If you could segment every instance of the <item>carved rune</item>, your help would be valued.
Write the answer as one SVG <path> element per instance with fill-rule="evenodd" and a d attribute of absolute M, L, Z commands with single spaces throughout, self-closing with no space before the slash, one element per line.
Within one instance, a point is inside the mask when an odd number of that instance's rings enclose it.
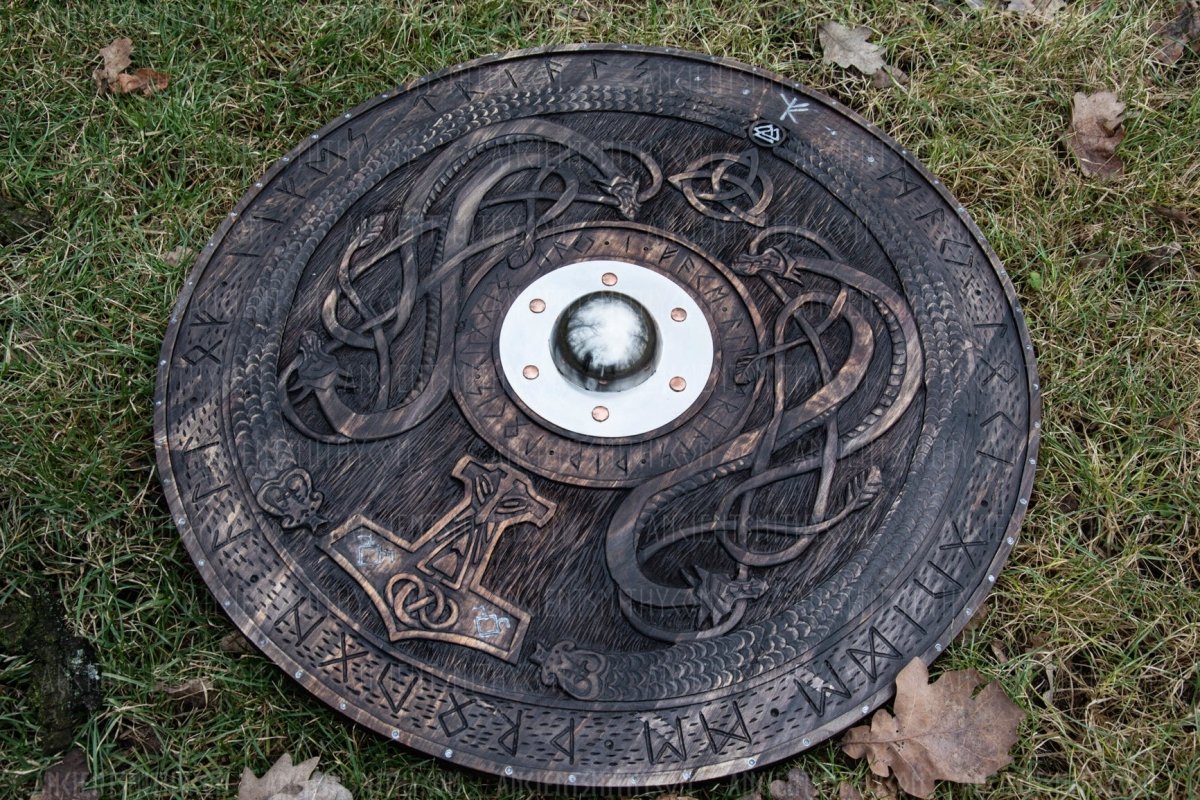
<path fill-rule="evenodd" d="M 555 504 L 537 494 L 529 477 L 508 466 L 482 463 L 466 455 L 454 466 L 453 475 L 464 483 L 464 499 L 412 543 L 363 515 L 355 515 L 317 543 L 364 589 L 383 618 L 390 640 L 435 639 L 477 649 L 508 661 L 515 661 L 531 618 L 527 612 L 484 588 L 481 582 L 499 538 L 508 527 L 527 522 L 542 528 L 557 510 Z"/>

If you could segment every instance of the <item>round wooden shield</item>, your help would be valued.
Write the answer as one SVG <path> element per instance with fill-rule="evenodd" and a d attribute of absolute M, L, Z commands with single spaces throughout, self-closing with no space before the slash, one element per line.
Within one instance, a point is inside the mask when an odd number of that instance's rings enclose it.
<path fill-rule="evenodd" d="M 578 46 L 492 56 L 384 93 L 315 133 L 268 169 L 207 244 L 170 320 L 160 364 L 154 425 L 163 485 L 185 544 L 210 589 L 240 629 L 309 692 L 366 727 L 446 761 L 517 779 L 584 786 L 642 787 L 732 774 L 799 752 L 851 725 L 888 698 L 896 673 L 912 658 L 934 659 L 994 584 L 1029 500 L 1040 417 L 1032 348 L 1009 279 L 962 206 L 901 147 L 832 100 L 756 68 L 687 52 L 622 46 Z"/>

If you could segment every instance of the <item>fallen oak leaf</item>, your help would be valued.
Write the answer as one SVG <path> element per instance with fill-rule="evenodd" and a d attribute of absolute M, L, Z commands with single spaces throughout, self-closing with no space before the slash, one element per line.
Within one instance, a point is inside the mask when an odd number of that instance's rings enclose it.
<path fill-rule="evenodd" d="M 146 67 L 139 68 L 133 74 L 126 71 L 132 64 L 130 56 L 133 49 L 132 41 L 128 38 L 121 38 L 115 40 L 99 52 L 104 64 L 93 72 L 93 78 L 100 93 L 128 94 L 139 91 L 148 96 L 167 87 L 169 83 L 168 75 Z"/>
<path fill-rule="evenodd" d="M 174 701 L 181 711 L 188 712 L 207 708 L 215 698 L 215 692 L 212 682 L 206 678 L 194 678 L 173 686 L 160 685 L 155 687 Z"/>
<path fill-rule="evenodd" d="M 882 46 L 865 41 L 873 33 L 869 28 L 861 26 L 852 29 L 835 22 L 825 22 L 819 28 L 817 33 L 823 49 L 823 62 L 847 68 L 853 67 L 865 74 L 873 76 L 873 83 L 881 89 L 894 83 L 902 85 L 907 82 L 907 76 L 899 69 L 886 64 L 882 56 Z"/>
<path fill-rule="evenodd" d="M 1125 107 L 1114 92 L 1103 91 L 1092 94 L 1076 93 L 1073 99 L 1071 124 L 1068 142 L 1079 161 L 1080 169 L 1085 176 L 1107 178 L 1116 177 L 1122 174 L 1124 164 L 1115 151 L 1125 135 L 1123 127 L 1123 115 Z"/>
<path fill-rule="evenodd" d="M 43 774 L 41 790 L 31 796 L 31 800 L 98 800 L 100 793 L 96 790 L 87 790 L 84 786 L 90 775 L 84 754 L 79 748 L 74 748 L 65 754 L 62 760 L 46 769 Z"/>
<path fill-rule="evenodd" d="M 817 800 L 816 790 L 806 772 L 800 769 L 793 769 L 788 772 L 785 780 L 773 780 L 768 785 L 771 800 Z"/>
<path fill-rule="evenodd" d="M 1185 48 L 1197 48 L 1200 44 L 1200 0 L 1184 0 L 1179 6 L 1175 17 L 1170 22 L 1160 23 L 1153 33 L 1161 42 L 1153 57 L 1157 61 L 1165 65 L 1174 65 L 1183 55 Z"/>
<path fill-rule="evenodd" d="M 919 659 L 914 659 L 897 675 L 894 716 L 883 709 L 876 712 L 870 724 L 850 729 L 841 742 L 843 751 L 852 758 L 867 758 L 874 774 L 887 777 L 889 769 L 905 792 L 921 798 L 931 797 L 937 780 L 979 784 L 1012 761 L 1007 751 L 1017 742 L 1017 727 L 1026 714 L 1004 694 L 998 683 L 991 683 L 975 694 L 983 680 L 974 669 L 944 673 L 938 680 L 930 684 L 926 665 Z"/>
<path fill-rule="evenodd" d="M 116 93 L 126 94 L 141 91 L 144 95 L 148 96 L 167 87 L 169 82 L 169 76 L 148 68 L 139 68 L 134 74 L 124 73 L 118 76 L 118 87 Z"/>
<path fill-rule="evenodd" d="M 139 724 L 123 723 L 119 726 L 116 741 L 117 745 L 122 748 L 152 754 L 161 754 L 163 750 L 163 741 L 155 729 L 146 724 Z"/>
<path fill-rule="evenodd" d="M 1197 221 L 1196 217 L 1187 211 L 1181 209 L 1168 206 L 1158 205 L 1151 205 L 1150 210 L 1159 216 L 1172 221 L 1187 225 Z"/>
<path fill-rule="evenodd" d="M 128 38 L 119 38 L 100 50 L 100 55 L 104 62 L 103 66 L 93 71 L 93 78 L 100 93 L 107 91 L 118 82 L 119 77 L 131 64 L 132 41 Z"/>
<path fill-rule="evenodd" d="M 221 652 L 231 655 L 250 655 L 258 652 L 252 643 L 239 631 L 233 631 L 222 638 L 218 646 Z"/>
<path fill-rule="evenodd" d="M 818 36 L 823 48 L 823 61 L 846 68 L 853 67 L 870 76 L 884 66 L 885 62 L 881 54 L 882 48 L 878 45 L 865 41 L 873 33 L 869 28 L 860 26 L 852 29 L 835 22 L 825 22 L 818 28 Z"/>
<path fill-rule="evenodd" d="M 1066 8 L 1066 0 L 1009 0 L 1007 6 L 1008 11 L 1022 15 L 1040 17 L 1044 19 L 1051 18 Z"/>
<path fill-rule="evenodd" d="M 894 777 L 890 777 L 882 778 L 873 773 L 867 773 L 865 788 L 867 789 L 869 796 L 875 800 L 897 800 L 899 791 Z"/>
<path fill-rule="evenodd" d="M 908 75 L 898 68 L 885 64 L 883 67 L 875 72 L 872 77 L 872 85 L 878 89 L 884 89 L 889 88 L 894 85 L 899 86 L 905 86 L 909 84 Z"/>
<path fill-rule="evenodd" d="M 237 800 L 354 800 L 349 792 L 335 777 L 315 771 L 320 757 L 311 758 L 294 765 L 290 753 L 284 753 L 259 779 L 249 767 L 244 768 L 239 784 Z"/>
<path fill-rule="evenodd" d="M 1169 268 L 1183 252 L 1183 247 L 1180 242 L 1174 241 L 1145 250 L 1133 256 L 1128 262 L 1127 269 L 1133 275 L 1147 278 L 1154 277 L 1163 270 Z"/>
<path fill-rule="evenodd" d="M 838 787 L 838 800 L 863 800 L 861 792 L 855 787 L 847 782 L 841 782 Z"/>

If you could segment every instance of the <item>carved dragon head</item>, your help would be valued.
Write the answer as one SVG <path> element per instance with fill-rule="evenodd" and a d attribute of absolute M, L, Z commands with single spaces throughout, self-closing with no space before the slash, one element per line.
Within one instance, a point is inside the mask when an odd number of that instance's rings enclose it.
<path fill-rule="evenodd" d="M 317 389 L 333 388 L 342 372 L 337 358 L 325 351 L 317 334 L 310 330 L 302 333 L 298 347 L 298 354 L 294 363 L 297 384 L 302 387 Z"/>
<path fill-rule="evenodd" d="M 700 567 L 695 567 L 695 575 L 685 574 L 685 578 L 691 584 L 696 597 L 701 603 L 702 623 L 708 621 L 715 625 L 720 623 L 733 611 L 735 603 L 742 600 L 756 599 L 769 589 L 768 583 L 760 578 L 735 579 Z"/>
<path fill-rule="evenodd" d="M 751 276 L 764 272 L 779 275 L 785 274 L 787 270 L 787 262 L 782 252 L 773 246 L 761 254 L 745 253 L 737 257 L 733 264 L 733 269 L 738 275 Z"/>
<path fill-rule="evenodd" d="M 636 182 L 629 178 L 621 175 L 616 175 L 606 184 L 600 185 L 604 192 L 614 200 L 618 209 L 625 218 L 630 220 L 634 219 L 640 208 L 640 204 L 637 198 L 638 187 Z"/>

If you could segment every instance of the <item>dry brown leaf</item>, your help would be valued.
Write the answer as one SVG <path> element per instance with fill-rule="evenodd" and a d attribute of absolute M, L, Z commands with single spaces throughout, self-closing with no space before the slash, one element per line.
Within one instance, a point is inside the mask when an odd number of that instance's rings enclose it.
<path fill-rule="evenodd" d="M 139 68 L 134 74 L 124 73 L 118 76 L 118 84 L 114 92 L 122 94 L 126 94 L 140 91 L 147 96 L 166 88 L 169 82 L 168 76 L 148 68 Z"/>
<path fill-rule="evenodd" d="M 815 788 L 806 772 L 800 769 L 793 769 L 788 772 L 785 780 L 772 780 L 768 786 L 771 800 L 816 800 L 817 796 Z"/>
<path fill-rule="evenodd" d="M 101 94 L 109 90 L 111 86 L 117 83 L 120 74 L 131 65 L 132 41 L 128 38 L 119 38 L 100 50 L 100 55 L 104 63 L 103 67 L 96 69 L 93 73 L 93 78 L 97 85 L 98 90 Z"/>
<path fill-rule="evenodd" d="M 1175 18 L 1158 26 L 1154 33 L 1161 43 L 1154 55 L 1155 60 L 1166 65 L 1176 64 L 1183 55 L 1185 48 L 1200 49 L 1200 0 L 1185 0 L 1179 5 Z"/>
<path fill-rule="evenodd" d="M 883 67 L 875 72 L 872 77 L 872 84 L 875 88 L 882 89 L 889 88 L 894 85 L 899 86 L 906 86 L 909 82 L 908 76 L 901 70 L 886 63 Z"/>
<path fill-rule="evenodd" d="M 295 765 L 289 753 L 284 753 L 261 778 L 255 776 L 252 770 L 248 767 L 243 770 L 238 790 L 237 800 L 353 800 L 350 792 L 331 776 L 315 771 L 319 757 L 314 757 Z"/>
<path fill-rule="evenodd" d="M 193 711 L 207 708 L 215 698 L 215 692 L 211 681 L 206 678 L 194 678 L 177 685 L 171 686 L 160 685 L 156 688 L 171 698 L 182 711 Z"/>
<path fill-rule="evenodd" d="M 864 73 L 872 76 L 872 84 L 879 89 L 888 88 L 894 85 L 903 86 L 908 84 L 908 76 L 901 70 L 885 63 L 880 46 L 866 41 L 873 31 L 866 27 L 848 28 L 832 21 L 819 26 L 818 34 L 823 50 L 823 61 L 846 68 L 853 67 Z"/>
<path fill-rule="evenodd" d="M 870 76 L 884 68 L 885 62 L 881 54 L 882 48 L 878 45 L 865 41 L 873 33 L 869 28 L 860 26 L 852 29 L 834 22 L 826 22 L 819 27 L 818 34 L 823 50 L 823 61 L 846 68 L 853 67 Z"/>
<path fill-rule="evenodd" d="M 1197 221 L 1194 215 L 1182 209 L 1160 205 L 1151 205 L 1150 210 L 1154 213 L 1166 219 L 1186 225 L 1194 223 Z"/>
<path fill-rule="evenodd" d="M 31 795 L 31 800 L 98 800 L 100 792 L 83 788 L 89 777 L 85 754 L 76 747 L 66 753 L 61 761 L 47 768 L 43 774 L 41 791 Z"/>
<path fill-rule="evenodd" d="M 846 782 L 841 782 L 838 787 L 838 800 L 862 800 L 862 794 L 856 787 Z"/>
<path fill-rule="evenodd" d="M 167 87 L 169 82 L 169 76 L 146 67 L 140 68 L 133 73 L 125 72 L 131 65 L 130 55 L 133 49 L 131 39 L 121 38 L 114 41 L 108 46 L 99 51 L 105 65 L 93 71 L 93 78 L 100 93 L 111 92 L 115 94 L 127 94 L 139 91 L 148 96 Z"/>
<path fill-rule="evenodd" d="M 239 631 L 233 631 L 222 638 L 219 644 L 219 649 L 223 652 L 232 655 L 247 655 L 256 653 L 257 651 L 253 644 Z M 164 260 L 172 263 L 165 256 Z"/>
<path fill-rule="evenodd" d="M 842 748 L 851 758 L 867 758 L 873 773 L 885 777 L 891 769 L 902 790 L 921 799 L 932 795 L 936 779 L 963 783 L 981 783 L 1012 760 L 1007 751 L 1017 742 L 1017 728 L 1025 713 L 1005 695 L 998 683 L 991 683 L 975 694 L 982 680 L 975 670 L 946 672 L 935 682 L 929 683 L 926 665 L 919 659 L 914 659 L 897 675 L 894 717 L 885 710 L 876 711 L 870 724 L 850 729 L 842 740 Z"/>
<path fill-rule="evenodd" d="M 882 778 L 872 773 L 868 773 L 865 785 L 869 795 L 874 800 L 897 800 L 899 792 L 899 788 L 896 784 L 895 778 L 891 777 Z"/>
<path fill-rule="evenodd" d="M 761 788 L 756 788 L 756 789 L 741 796 L 738 800 L 764 800 L 761 792 Z"/>
<path fill-rule="evenodd" d="M 1023 15 L 1034 16 L 1048 19 L 1054 16 L 1066 8 L 1066 0 L 1009 0 L 1007 10 Z"/>
<path fill-rule="evenodd" d="M 1105 178 L 1118 177 L 1123 171 L 1123 163 L 1115 151 L 1125 135 L 1123 124 L 1124 105 L 1113 92 L 1102 91 L 1090 95 L 1079 93 L 1074 94 L 1069 144 L 1079 161 L 1080 168 L 1084 175 Z"/>
<path fill-rule="evenodd" d="M 157 732 L 151 726 L 139 724 L 122 723 L 119 727 L 116 742 L 120 747 L 145 753 L 158 754 L 163 753 L 163 742 Z"/>
<path fill-rule="evenodd" d="M 1179 242 L 1170 242 L 1166 244 L 1150 248 L 1133 256 L 1128 263 L 1128 271 L 1132 274 L 1142 277 L 1149 278 L 1154 277 L 1165 270 L 1170 268 L 1183 252 L 1183 245 Z"/>

